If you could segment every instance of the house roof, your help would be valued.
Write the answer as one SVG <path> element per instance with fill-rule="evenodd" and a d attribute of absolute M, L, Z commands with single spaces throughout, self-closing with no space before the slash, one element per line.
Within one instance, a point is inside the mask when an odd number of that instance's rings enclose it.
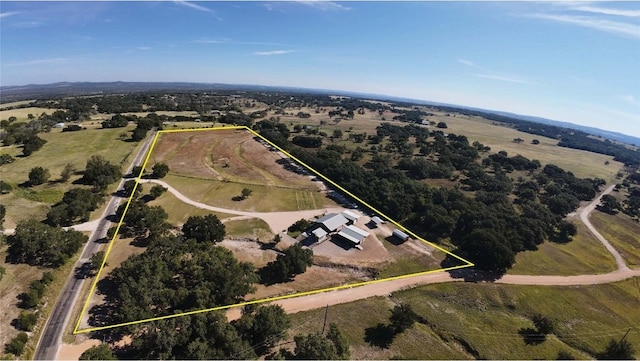
<path fill-rule="evenodd" d="M 315 219 L 315 223 L 322 224 L 329 232 L 333 232 L 341 226 L 345 225 L 348 221 L 342 214 L 330 213 L 316 220 Z"/>
<path fill-rule="evenodd" d="M 338 234 L 340 236 L 350 241 L 355 244 L 360 244 L 369 234 L 369 233 L 353 225 L 349 225 L 342 229 Z"/>
<path fill-rule="evenodd" d="M 350 221 L 356 221 L 359 217 L 359 216 L 351 211 L 347 210 L 344 210 L 344 211 L 340 213 L 347 219 Z"/>
<path fill-rule="evenodd" d="M 395 236 L 404 240 L 410 238 L 407 234 L 403 232 L 398 229 L 396 229 L 391 233 Z"/>
<path fill-rule="evenodd" d="M 315 237 L 319 239 L 324 238 L 327 234 L 327 233 L 323 228 L 319 227 L 312 231 L 312 233 Z"/>
<path fill-rule="evenodd" d="M 381 217 L 375 216 L 371 218 L 371 222 L 372 221 L 377 224 L 380 224 L 385 222 L 380 218 Z"/>

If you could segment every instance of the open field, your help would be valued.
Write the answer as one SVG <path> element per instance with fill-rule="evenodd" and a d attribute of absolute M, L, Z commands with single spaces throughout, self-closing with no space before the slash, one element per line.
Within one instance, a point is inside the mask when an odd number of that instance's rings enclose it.
<path fill-rule="evenodd" d="M 166 192 L 158 198 L 148 203 L 149 206 L 160 206 L 167 212 L 168 216 L 167 222 L 174 226 L 181 227 L 190 216 L 203 216 L 209 214 L 214 214 L 221 220 L 226 218 L 233 217 L 233 215 L 224 213 L 210 211 L 196 208 L 184 203 L 179 200 L 172 194 L 168 192 Z M 145 184 L 143 187 L 145 193 L 148 193 L 152 186 L 151 184 Z M 139 188 L 142 185 L 138 185 Z"/>
<path fill-rule="evenodd" d="M 223 208 L 247 211 L 266 212 L 308 210 L 337 206 L 332 201 L 319 191 L 300 189 L 282 188 L 269 186 L 234 183 L 178 176 L 170 174 L 163 179 L 187 197 L 195 201 Z M 240 201 L 234 201 L 232 197 L 239 196 L 244 188 L 249 188 L 253 192 L 247 199 Z"/>
<path fill-rule="evenodd" d="M 565 351 L 577 358 L 589 358 L 585 351 L 592 354 L 601 351 L 611 338 L 620 339 L 628 327 L 640 325 L 640 315 L 635 311 L 640 305 L 640 290 L 637 279 L 606 285 L 574 287 L 513 286 L 488 284 L 455 283 L 426 286 L 394 293 L 391 297 L 376 297 L 347 304 L 328 307 L 327 323 L 335 322 L 351 341 L 351 358 L 358 359 L 461 359 L 483 358 L 490 359 L 555 359 L 559 351 Z M 392 307 L 401 303 L 409 303 L 415 312 L 426 319 L 426 324 L 417 323 L 410 329 L 396 336 L 388 348 L 373 346 L 365 341 L 366 329 L 373 331 L 378 323 L 388 325 Z M 555 335 L 549 335 L 546 341 L 536 345 L 526 345 L 518 331 L 522 328 L 533 327 L 530 317 L 537 313 L 547 316 L 554 323 Z M 291 335 L 322 331 L 325 309 L 291 314 L 293 321 Z M 636 345 L 640 343 L 640 334 L 636 329 L 628 335 L 628 342 Z"/>
<path fill-rule="evenodd" d="M 28 121 L 28 114 L 32 114 L 36 119 L 43 113 L 51 114 L 59 109 L 42 108 L 38 107 L 29 107 L 27 108 L 23 108 L 7 110 L 0 110 L 0 120 L 8 119 L 8 118 L 13 116 L 17 118 L 17 121 Z M 4 108 L 14 103 L 0 105 L 0 108 Z"/>
<path fill-rule="evenodd" d="M 227 237 L 235 238 L 236 237 L 240 238 L 244 237 L 264 241 L 270 241 L 275 236 L 271 231 L 268 224 L 264 220 L 256 218 L 250 218 L 252 219 L 238 220 L 231 220 L 224 223 Z"/>
<path fill-rule="evenodd" d="M 67 163 L 72 163 L 78 172 L 84 170 L 87 160 L 93 155 L 101 155 L 113 163 L 124 167 L 129 160 L 130 156 L 139 143 L 120 141 L 117 136 L 122 132 L 133 128 L 129 128 L 87 130 L 75 132 L 59 132 L 43 133 L 38 136 L 48 141 L 40 150 L 27 157 L 20 157 L 21 151 L 17 146 L 0 147 L 0 154 L 7 153 L 15 157 L 15 161 L 0 168 L 2 172 L 2 180 L 11 184 L 14 189 L 8 194 L 0 195 L 0 202 L 7 207 L 7 213 L 5 227 L 9 228 L 20 220 L 31 218 L 43 219 L 47 212 L 48 206 L 60 200 L 64 192 L 74 187 L 79 187 L 71 183 L 82 177 L 77 173 L 66 183 L 57 182 L 64 167 Z M 18 185 L 28 180 L 28 174 L 31 168 L 41 166 L 48 169 L 51 175 L 50 182 L 35 187 L 19 188 Z"/>
<path fill-rule="evenodd" d="M 630 219 L 625 214 L 610 215 L 596 210 L 591 213 L 590 219 L 593 224 L 598 230 L 618 251 L 624 259 L 627 265 L 632 268 L 640 267 L 640 224 Z"/>
<path fill-rule="evenodd" d="M 6 109 L 4 108 L 19 106 L 32 103 L 35 100 L 25 100 L 23 101 L 15 101 L 17 102 L 4 103 L 0 104 L 0 109 Z"/>
<path fill-rule="evenodd" d="M 572 275 L 606 273 L 616 270 L 616 264 L 614 258 L 578 218 L 572 222 L 577 226 L 578 232 L 571 242 L 563 244 L 547 241 L 539 246 L 539 250 L 521 252 L 516 255 L 516 263 L 507 273 L 512 274 L 541 275 Z"/>

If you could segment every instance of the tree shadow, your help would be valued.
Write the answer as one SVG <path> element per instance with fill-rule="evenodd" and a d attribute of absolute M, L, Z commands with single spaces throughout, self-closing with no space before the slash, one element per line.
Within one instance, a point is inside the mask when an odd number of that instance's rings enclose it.
<path fill-rule="evenodd" d="M 539 331 L 533 328 L 528 327 L 526 328 L 521 328 L 518 332 L 523 339 L 524 343 L 527 345 L 536 345 L 540 344 L 546 340 L 546 335 L 538 332 Z"/>
<path fill-rule="evenodd" d="M 494 282 L 500 279 L 504 276 L 504 273 L 495 271 L 486 271 L 478 269 L 474 267 L 457 269 L 447 271 L 453 279 L 462 279 L 466 282 Z M 447 255 L 440 265 L 443 268 L 447 268 L 460 266 L 462 261 L 450 255 Z"/>
<path fill-rule="evenodd" d="M 392 326 L 379 323 L 376 326 L 365 329 L 364 341 L 370 345 L 385 349 L 389 348 L 393 341 L 396 335 L 396 331 Z"/>

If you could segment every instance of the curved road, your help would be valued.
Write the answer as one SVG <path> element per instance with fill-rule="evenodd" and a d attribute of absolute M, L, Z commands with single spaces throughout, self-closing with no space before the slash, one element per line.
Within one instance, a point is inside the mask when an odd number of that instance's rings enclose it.
<path fill-rule="evenodd" d="M 93 227 L 91 229 L 92 233 L 82 252 L 81 256 L 77 262 L 73 272 L 69 276 L 44 327 L 44 329 L 38 341 L 34 355 L 34 360 L 51 360 L 55 359 L 59 348 L 62 342 L 62 335 L 70 318 L 73 309 L 84 281 L 75 277 L 75 269 L 88 262 L 92 255 L 97 252 L 101 244 L 95 241 L 105 237 L 112 223 L 105 218 L 114 212 L 123 198 L 113 195 L 100 217 L 97 221 L 89 222 L 85 224 Z M 144 156 L 147 152 L 156 133 L 155 129 L 150 135 L 138 152 L 125 174 L 129 174 L 134 166 L 141 164 Z M 121 189 L 126 179 L 123 178 L 120 182 L 117 189 Z M 85 230 L 90 229 L 77 226 L 80 229 Z"/>

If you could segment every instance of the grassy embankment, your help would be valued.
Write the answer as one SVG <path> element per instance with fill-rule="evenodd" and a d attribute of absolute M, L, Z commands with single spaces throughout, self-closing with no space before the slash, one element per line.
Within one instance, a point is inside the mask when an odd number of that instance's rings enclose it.
<path fill-rule="evenodd" d="M 640 288 L 637 279 L 605 285 L 570 287 L 524 286 L 485 284 L 456 283 L 424 286 L 394 293 L 391 297 L 377 297 L 346 304 L 328 307 L 328 322 L 336 322 L 340 329 L 347 334 L 351 344 L 351 357 L 355 359 L 470 359 L 474 358 L 495 359 L 555 359 L 560 351 L 565 351 L 577 358 L 588 358 L 604 349 L 611 338 L 619 340 L 629 327 L 634 327 L 626 339 L 633 345 L 640 345 L 640 334 L 637 327 L 640 323 L 640 315 L 636 311 L 640 305 Z M 366 341 L 367 328 L 370 334 L 379 322 L 388 326 L 392 307 L 401 303 L 409 303 L 417 314 L 426 320 L 425 324 L 416 323 L 412 328 L 396 336 L 388 348 L 373 346 Z M 526 344 L 518 331 L 523 328 L 534 328 L 530 319 L 536 312 L 552 319 L 556 331 L 540 344 Z M 321 331 L 325 309 L 291 314 L 293 321 L 290 335 Z"/>

